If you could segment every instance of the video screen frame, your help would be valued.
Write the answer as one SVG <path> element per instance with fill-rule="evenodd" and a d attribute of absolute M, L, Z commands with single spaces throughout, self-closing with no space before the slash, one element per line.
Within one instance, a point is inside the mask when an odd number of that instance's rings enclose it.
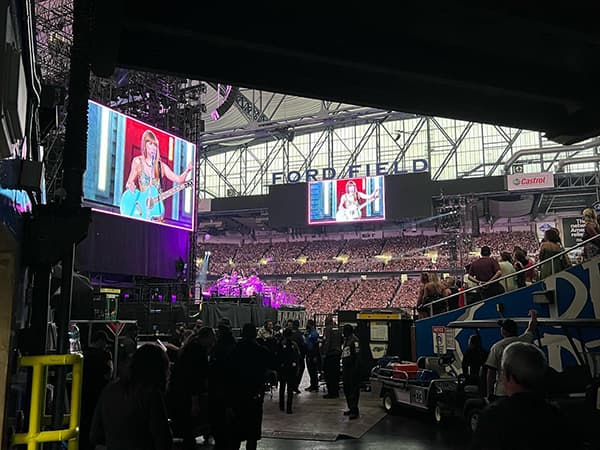
<path fill-rule="evenodd" d="M 94 101 L 88 99 L 88 110 L 90 117 L 88 128 L 88 144 L 87 167 L 84 177 L 84 198 L 86 205 L 99 212 L 190 231 L 194 230 L 196 218 L 196 193 L 195 172 L 197 150 L 196 145 L 169 132 L 160 129 Z M 150 159 L 150 175 L 146 174 L 147 187 L 142 188 L 144 167 L 143 162 L 148 160 L 148 152 L 143 152 L 144 143 L 151 145 L 155 141 L 154 157 Z M 102 116 L 93 123 L 92 108 L 96 108 L 95 114 Z M 106 187 L 102 192 L 95 186 L 101 183 Z M 103 132 L 110 134 L 103 136 Z"/>
<path fill-rule="evenodd" d="M 314 181 L 307 183 L 307 213 L 308 225 L 347 224 L 352 224 L 370 222 L 381 222 L 386 220 L 385 175 L 378 176 L 372 176 Z M 340 212 L 339 207 L 342 201 L 342 197 L 348 193 L 348 186 L 349 182 L 353 182 L 357 192 L 363 195 L 371 196 L 375 193 L 370 191 L 367 195 L 357 186 L 363 183 L 363 179 L 366 183 L 373 179 L 377 185 L 377 189 L 381 188 L 377 195 L 370 199 L 366 199 L 361 196 L 362 202 L 359 202 L 359 208 L 366 208 L 367 205 L 378 199 L 381 199 L 381 214 L 376 216 L 371 217 L 351 218 L 351 215 L 357 213 L 353 211 L 348 215 L 340 217 Z M 327 214 L 330 218 L 320 219 L 313 219 L 312 215 L 313 211 L 312 203 L 313 197 L 313 186 L 318 185 L 324 186 L 326 182 L 335 186 L 335 205 L 331 205 L 331 213 Z M 337 188 L 343 184 L 345 188 L 345 192 L 340 195 Z"/>

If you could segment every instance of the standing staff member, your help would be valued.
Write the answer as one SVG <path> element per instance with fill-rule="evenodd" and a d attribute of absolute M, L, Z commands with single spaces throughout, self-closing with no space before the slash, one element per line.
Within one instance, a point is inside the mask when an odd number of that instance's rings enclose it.
<path fill-rule="evenodd" d="M 319 335 L 316 329 L 314 320 L 308 320 L 306 333 L 304 338 L 306 347 L 306 364 L 310 379 L 310 386 L 305 390 L 309 392 L 318 392 L 319 388 L 318 379 L 318 369 L 320 365 L 319 339 Z"/>
<path fill-rule="evenodd" d="M 293 321 L 292 328 L 292 339 L 296 344 L 298 348 L 300 354 L 300 358 L 298 364 L 298 368 L 294 387 L 293 388 L 294 393 L 298 394 L 300 393 L 299 386 L 301 382 L 305 369 L 305 365 L 306 347 L 303 334 L 299 329 L 300 323 L 297 319 Z"/>
<path fill-rule="evenodd" d="M 343 328 L 344 342 L 341 356 L 343 369 L 343 387 L 348 407 L 348 410 L 343 413 L 352 420 L 359 418 L 359 407 L 358 409 L 360 390 L 359 348 L 359 343 L 358 338 L 354 335 L 352 325 L 346 324 Z"/>
<path fill-rule="evenodd" d="M 334 328 L 333 318 L 329 317 L 325 321 L 325 325 L 323 345 L 324 367 L 323 367 L 325 379 L 328 391 L 324 398 L 329 399 L 339 398 L 340 365 L 341 345 L 341 335 L 339 330 Z"/>

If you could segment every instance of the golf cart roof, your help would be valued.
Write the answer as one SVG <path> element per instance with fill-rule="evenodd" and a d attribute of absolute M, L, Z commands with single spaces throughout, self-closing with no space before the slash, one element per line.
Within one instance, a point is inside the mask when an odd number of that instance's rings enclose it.
<path fill-rule="evenodd" d="M 600 327 L 600 319 L 562 319 L 538 318 L 537 321 L 540 326 L 551 326 L 574 327 L 582 328 L 585 327 Z M 495 328 L 499 327 L 498 322 L 499 319 L 487 319 L 483 320 L 452 321 L 447 326 L 451 328 Z M 512 318 L 517 324 L 526 326 L 529 322 L 530 318 Z"/>

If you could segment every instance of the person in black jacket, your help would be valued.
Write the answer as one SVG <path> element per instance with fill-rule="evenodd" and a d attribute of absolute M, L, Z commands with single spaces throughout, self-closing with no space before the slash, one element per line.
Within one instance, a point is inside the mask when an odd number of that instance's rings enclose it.
<path fill-rule="evenodd" d="M 214 344 L 215 338 L 213 330 L 207 327 L 202 327 L 179 351 L 170 379 L 168 396 L 170 416 L 174 421 L 176 428 L 177 436 L 183 437 L 183 448 L 186 450 L 195 448 L 195 432 L 197 428 L 202 427 L 206 429 L 208 385 L 209 367 L 208 369 L 209 354 Z"/>
<path fill-rule="evenodd" d="M 233 404 L 235 400 L 230 382 L 231 378 L 231 356 L 236 346 L 235 338 L 233 336 L 229 320 L 225 318 L 219 322 L 217 332 L 217 340 L 210 357 L 208 387 L 208 397 L 211 413 L 211 430 L 214 437 L 216 450 L 224 449 L 229 450 L 234 446 L 231 431 L 233 416 Z"/>
<path fill-rule="evenodd" d="M 109 450 L 170 450 L 172 446 L 172 437 L 167 415 L 164 397 L 168 375 L 169 363 L 166 353 L 159 346 L 147 344 L 137 349 L 132 358 L 129 376 L 110 385 L 103 391 L 95 411 L 90 436 L 91 445 L 103 445 Z"/>
<path fill-rule="evenodd" d="M 276 369 L 277 364 L 273 355 L 267 350 L 256 342 L 257 329 L 253 324 L 245 324 L 242 329 L 242 339 L 237 345 L 230 358 L 231 370 L 231 383 L 232 393 L 235 400 L 233 404 L 233 426 L 230 431 L 236 442 L 233 448 L 239 448 L 242 441 L 246 441 L 246 450 L 253 450 L 257 449 L 257 443 L 262 437 L 262 424 L 265 375 L 268 369 Z"/>
<path fill-rule="evenodd" d="M 480 335 L 474 334 L 469 337 L 467 350 L 465 352 L 462 359 L 462 372 L 466 379 L 466 384 L 471 385 L 478 386 L 483 389 L 484 385 L 482 375 L 482 370 L 488 357 L 488 352 L 482 347 L 482 343 Z"/>
<path fill-rule="evenodd" d="M 360 377 L 359 340 L 353 333 L 353 327 L 349 324 L 344 324 L 343 331 L 344 341 L 341 355 L 343 372 L 343 387 L 348 409 L 344 414 L 352 420 L 359 418 L 359 413 Z"/>
<path fill-rule="evenodd" d="M 79 446 L 81 450 L 85 450 L 93 448 L 88 441 L 94 411 L 103 389 L 109 384 L 113 369 L 111 352 L 107 351 L 108 337 L 104 331 L 96 331 L 92 336 L 90 346 L 83 351 L 84 362 L 80 424 L 80 439 Z"/>
<path fill-rule="evenodd" d="M 340 363 L 341 347 L 341 334 L 339 330 L 334 327 L 334 320 L 329 316 L 325 321 L 325 326 L 323 340 L 322 352 L 324 360 L 323 365 L 324 375 L 328 391 L 324 398 L 331 399 L 339 398 Z"/>
<path fill-rule="evenodd" d="M 301 358 L 300 351 L 296 343 L 293 339 L 293 332 L 289 329 L 285 329 L 283 333 L 283 339 L 277 352 L 278 366 L 277 370 L 279 381 L 279 405 L 281 412 L 285 409 L 288 414 L 292 413 L 293 392 L 296 387 L 297 377 L 299 369 L 299 362 Z M 285 397 L 287 387 L 287 409 L 285 406 Z"/>
<path fill-rule="evenodd" d="M 296 377 L 296 381 L 292 391 L 298 395 L 300 393 L 299 386 L 303 377 L 305 369 L 306 343 L 305 345 L 304 337 L 302 332 L 299 328 L 300 324 L 299 320 L 294 320 L 292 324 L 292 340 L 296 343 L 301 357 L 299 362 Z"/>

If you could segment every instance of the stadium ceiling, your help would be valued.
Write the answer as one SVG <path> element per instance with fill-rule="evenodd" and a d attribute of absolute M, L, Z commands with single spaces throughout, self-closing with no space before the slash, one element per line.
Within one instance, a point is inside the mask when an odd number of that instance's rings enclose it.
<path fill-rule="evenodd" d="M 98 75 L 110 76 L 116 66 L 167 73 L 194 79 L 211 80 L 288 94 L 392 110 L 498 124 L 511 127 L 543 131 L 549 139 L 566 145 L 600 134 L 600 31 L 596 25 L 598 7 L 592 2 L 571 11 L 566 7 L 553 9 L 520 3 L 513 8 L 510 2 L 487 7 L 474 7 L 458 1 L 447 1 L 440 5 L 406 3 L 397 11 L 390 10 L 389 2 L 371 3 L 358 9 L 349 4 L 318 3 L 318 8 L 286 2 L 268 5 L 268 11 L 251 2 L 237 4 L 229 9 L 215 2 L 173 2 L 156 9 L 138 0 L 127 1 L 105 0 L 95 2 L 93 68 Z"/>

